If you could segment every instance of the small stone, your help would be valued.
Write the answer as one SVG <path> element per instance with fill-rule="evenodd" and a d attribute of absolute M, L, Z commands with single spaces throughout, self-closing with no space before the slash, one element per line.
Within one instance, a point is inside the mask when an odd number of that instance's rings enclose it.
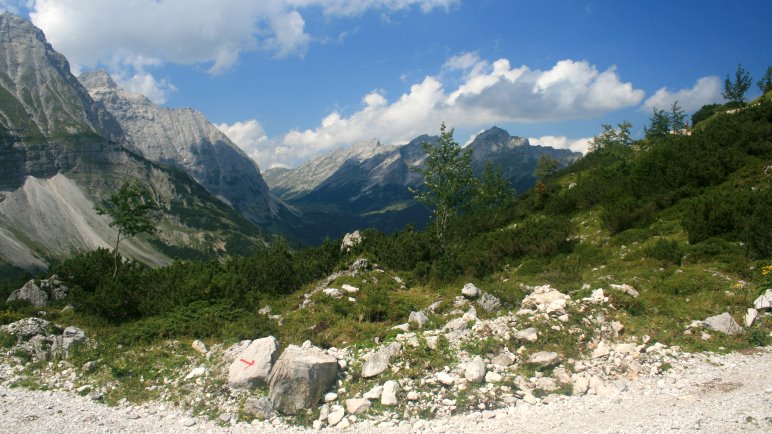
<path fill-rule="evenodd" d="M 507 367 L 513 364 L 515 359 L 511 356 L 507 354 L 500 354 L 492 359 L 491 362 L 494 366 L 495 365 L 503 367 Z"/>
<path fill-rule="evenodd" d="M 379 385 L 374 387 L 369 391 L 363 394 L 363 398 L 371 400 L 375 400 L 380 399 L 384 389 L 384 386 Z"/>
<path fill-rule="evenodd" d="M 397 405 L 398 401 L 396 395 L 399 389 L 399 385 L 396 381 L 390 380 L 384 383 L 383 392 L 381 396 L 381 404 L 387 406 L 392 406 Z"/>
<path fill-rule="evenodd" d="M 325 288 L 322 292 L 326 295 L 332 298 L 338 299 L 342 298 L 343 294 L 340 289 L 336 288 Z"/>
<path fill-rule="evenodd" d="M 314 420 L 312 424 L 312 428 L 317 431 L 322 429 L 323 425 L 322 421 L 318 420 Z"/>
<path fill-rule="evenodd" d="M 342 284 L 340 288 L 348 293 L 355 293 L 359 292 L 359 288 L 351 285 L 346 284 Z"/>
<path fill-rule="evenodd" d="M 754 323 L 758 316 L 758 310 L 754 308 L 748 308 L 746 314 L 744 318 L 744 322 L 746 327 L 751 327 Z"/>
<path fill-rule="evenodd" d="M 414 311 L 410 313 L 408 323 L 415 325 L 419 328 L 423 328 L 423 327 L 429 320 L 428 316 L 422 311 Z"/>
<path fill-rule="evenodd" d="M 416 401 L 420 399 L 420 395 L 415 391 L 409 391 L 406 397 L 408 401 Z"/>
<path fill-rule="evenodd" d="M 207 348 L 205 344 L 201 341 L 199 340 L 195 340 L 191 345 L 192 348 L 196 351 L 202 354 L 206 354 L 207 352 Z"/>
<path fill-rule="evenodd" d="M 772 288 L 765 290 L 765 293 L 756 298 L 754 302 L 754 308 L 759 311 L 765 311 L 772 310 Z"/>
<path fill-rule="evenodd" d="M 188 418 L 182 421 L 182 425 L 186 427 L 191 427 L 195 425 L 196 425 L 196 420 L 191 418 Z"/>
<path fill-rule="evenodd" d="M 328 416 L 327 421 L 330 426 L 335 426 L 343 419 L 345 415 L 345 411 L 343 407 L 338 405 L 332 407 Z"/>
<path fill-rule="evenodd" d="M 501 306 L 500 300 L 495 296 L 491 294 L 487 293 L 483 293 L 477 302 L 480 307 L 486 311 L 491 312 L 499 310 Z"/>
<path fill-rule="evenodd" d="M 538 337 L 538 333 L 536 328 L 532 327 L 516 332 L 515 338 L 522 341 L 533 342 L 537 341 Z"/>
<path fill-rule="evenodd" d="M 488 383 L 498 383 L 502 381 L 502 377 L 501 374 L 492 371 L 485 373 L 485 382 Z"/>
<path fill-rule="evenodd" d="M 325 403 L 329 403 L 337 400 L 338 397 L 337 393 L 333 392 L 328 392 L 330 393 L 326 393 L 323 398 Z"/>
<path fill-rule="evenodd" d="M 337 429 L 342 430 L 349 428 L 351 424 L 348 419 L 343 419 L 335 426 Z"/>
<path fill-rule="evenodd" d="M 390 360 L 393 356 L 397 355 L 401 352 L 402 346 L 398 343 L 393 343 L 379 350 L 368 358 L 362 369 L 362 378 L 369 378 L 380 374 L 388 368 Z"/>
<path fill-rule="evenodd" d="M 592 357 L 594 359 L 600 358 L 608 356 L 611 350 L 610 346 L 604 341 L 601 341 L 595 349 L 593 350 Z"/>
<path fill-rule="evenodd" d="M 205 367 L 201 366 L 195 368 L 188 373 L 184 379 L 187 380 L 200 377 L 204 375 L 207 371 Z"/>
<path fill-rule="evenodd" d="M 559 364 L 561 360 L 559 355 L 554 352 L 549 352 L 541 351 L 543 352 L 538 352 L 531 355 L 528 360 L 528 363 L 538 365 L 545 368 Z"/>
<path fill-rule="evenodd" d="M 368 399 L 360 398 L 354 398 L 352 399 L 347 399 L 345 402 L 346 409 L 349 414 L 361 414 L 366 412 L 370 407 L 370 402 Z"/>
<path fill-rule="evenodd" d="M 467 363 L 464 375 L 467 381 L 471 383 L 479 383 L 483 381 L 486 377 L 486 368 L 485 363 L 480 356 L 476 356 L 471 362 Z"/>
<path fill-rule="evenodd" d="M 610 288 L 624 293 L 636 298 L 639 296 L 639 292 L 633 287 L 629 285 L 625 284 L 612 284 L 611 283 Z"/>
<path fill-rule="evenodd" d="M 232 419 L 232 415 L 229 413 L 223 413 L 219 415 L 218 419 L 223 423 L 227 423 Z"/>
<path fill-rule="evenodd" d="M 83 372 L 88 373 L 95 371 L 99 364 L 95 361 L 87 361 L 82 367 Z"/>
<path fill-rule="evenodd" d="M 480 295 L 480 291 L 478 287 L 471 283 L 467 283 L 462 289 L 461 292 L 464 297 L 472 299 L 477 297 Z"/>
<path fill-rule="evenodd" d="M 452 386 L 455 382 L 455 381 L 454 377 L 445 372 L 441 372 L 437 374 L 437 380 L 444 385 L 448 386 Z"/>
<path fill-rule="evenodd" d="M 100 400 L 103 398 L 103 394 L 101 392 L 97 391 L 93 391 L 88 395 L 91 400 L 96 401 Z"/>
<path fill-rule="evenodd" d="M 577 377 L 574 381 L 572 387 L 572 396 L 583 396 L 588 391 L 589 385 L 589 380 L 584 377 Z"/>

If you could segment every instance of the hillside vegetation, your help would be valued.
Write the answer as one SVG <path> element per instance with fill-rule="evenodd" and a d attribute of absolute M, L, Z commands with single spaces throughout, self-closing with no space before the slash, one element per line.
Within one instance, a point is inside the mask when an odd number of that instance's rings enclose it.
<path fill-rule="evenodd" d="M 113 368 L 111 381 L 123 385 L 114 396 L 140 400 L 153 396 L 142 393 L 149 377 L 161 382 L 158 359 L 149 360 L 146 354 L 161 354 L 173 361 L 163 341 L 202 339 L 208 344 L 275 335 L 283 345 L 309 340 L 320 347 L 371 346 L 374 338 L 389 341 L 398 333 L 391 327 L 407 322 L 409 314 L 442 300 L 442 306 L 429 317 L 430 325 L 451 309 L 461 286 L 470 281 L 501 300 L 501 311 L 517 310 L 529 287 L 548 284 L 576 300 L 590 296 L 595 288 L 605 288 L 618 320 L 629 336 L 649 336 L 652 340 L 688 349 L 720 351 L 770 344 L 771 316 L 762 315 L 754 326 L 735 336 L 717 334 L 709 338 L 685 331 L 691 322 L 727 311 L 741 323 L 743 314 L 757 296 L 772 285 L 772 273 L 761 271 L 772 263 L 772 101 L 765 99 L 732 114 L 717 109 L 688 134 L 671 134 L 627 144 L 602 143 L 581 160 L 545 178 L 540 188 L 529 190 L 514 200 L 477 202 L 451 219 L 441 243 L 432 227 L 423 232 L 409 227 L 388 235 L 365 229 L 362 243 L 342 250 L 340 240 L 328 240 L 318 247 L 293 251 L 279 240 L 255 256 L 230 258 L 220 262 L 178 261 L 167 267 L 152 269 L 135 262 L 124 262 L 112 278 L 112 253 L 102 249 L 70 258 L 52 269 L 71 289 L 67 298 L 46 309 L 49 320 L 81 326 L 89 336 L 103 343 L 85 358 L 99 358 Z M 538 345 L 571 356 L 587 351 L 583 342 L 545 328 Z M 417 350 L 405 356 L 429 370 L 440 369 L 453 355 L 442 351 L 421 353 Z M 326 297 L 317 290 L 348 284 L 359 288 L 356 301 Z M 492 354 L 508 343 L 489 336 L 465 349 L 471 353 Z M 9 323 L 39 310 L 15 303 L 0 314 L 0 323 Z M 358 273 L 333 273 L 348 269 L 360 257 L 375 265 Z M 641 296 L 608 290 L 612 284 L 633 286 Z M 24 282 L 6 282 L 3 297 Z M 494 317 L 496 312 L 479 312 L 482 319 Z M 131 350 L 118 353 L 113 349 L 119 344 Z"/>

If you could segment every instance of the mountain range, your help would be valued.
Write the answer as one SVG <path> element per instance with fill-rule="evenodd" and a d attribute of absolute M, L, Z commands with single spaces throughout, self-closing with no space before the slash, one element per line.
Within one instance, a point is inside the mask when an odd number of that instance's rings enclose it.
<path fill-rule="evenodd" d="M 170 263 L 174 257 L 217 256 L 234 251 L 248 251 L 263 243 L 257 226 L 207 190 L 186 172 L 166 163 L 146 158 L 141 151 L 145 143 L 126 131 L 116 117 L 92 99 L 87 90 L 71 73 L 68 61 L 48 44 L 43 33 L 26 20 L 5 12 L 0 17 L 0 265 L 26 269 L 42 269 L 51 261 L 78 251 L 112 246 L 116 234 L 106 217 L 95 214 L 94 206 L 102 202 L 127 179 L 137 179 L 149 187 L 164 209 L 158 237 L 139 237 L 127 241 L 123 254 L 154 265 Z M 254 188 L 267 191 L 263 182 Z M 268 198 L 263 203 L 279 203 Z"/>
<path fill-rule="evenodd" d="M 42 31 L 27 21 L 10 13 L 0 14 L 0 268 L 44 269 L 52 260 L 80 251 L 111 246 L 116 233 L 105 216 L 98 215 L 93 209 L 128 179 L 137 179 L 150 188 L 163 207 L 159 236 L 134 237 L 125 244 L 122 254 L 153 265 L 169 264 L 174 258 L 213 257 L 248 253 L 260 248 L 268 236 L 279 234 L 301 244 L 314 244 L 366 226 L 390 232 L 410 222 L 422 227 L 428 221 L 429 211 L 414 201 L 408 188 L 420 187 L 424 181 L 415 169 L 421 166 L 426 155 L 421 143 L 436 143 L 437 136 L 422 135 L 403 145 L 383 145 L 376 139 L 324 154 L 294 169 L 273 168 L 261 173 L 256 163 L 199 112 L 189 108 L 165 108 L 154 104 L 144 96 L 121 89 L 106 71 L 98 70 L 74 77 L 66 58 L 52 48 Z M 535 181 L 532 172 L 540 155 L 548 154 L 564 165 L 580 157 L 578 153 L 531 145 L 528 141 L 495 127 L 479 134 L 471 143 L 474 172 L 479 174 L 488 160 L 498 166 L 518 191 L 527 190 Z"/>
<path fill-rule="evenodd" d="M 318 242 L 326 236 L 337 237 L 354 228 L 374 227 L 387 231 L 397 229 L 411 222 L 422 227 L 428 220 L 429 214 L 427 209 L 414 201 L 410 188 L 420 188 L 424 179 L 415 169 L 422 167 L 426 155 L 422 143 L 435 144 L 438 136 L 422 135 L 403 145 L 384 145 L 375 140 L 360 143 L 347 149 L 339 149 L 316 158 L 295 169 L 272 168 L 264 172 L 264 178 L 274 193 L 302 212 L 310 229 L 303 237 Z M 472 164 L 475 175 L 481 175 L 487 162 L 492 162 L 516 190 L 521 192 L 531 187 L 536 181 L 533 172 L 541 155 L 548 155 L 564 166 L 581 157 L 579 153 L 547 147 L 531 145 L 527 138 L 517 137 L 498 127 L 493 127 L 478 134 L 468 146 L 472 151 Z M 317 218 L 324 224 L 312 225 Z"/>

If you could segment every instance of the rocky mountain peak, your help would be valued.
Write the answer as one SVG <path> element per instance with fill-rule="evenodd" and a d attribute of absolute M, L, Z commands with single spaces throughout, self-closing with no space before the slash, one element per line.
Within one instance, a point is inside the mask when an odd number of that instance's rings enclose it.
<path fill-rule="evenodd" d="M 480 133 L 475 137 L 470 146 L 476 152 L 499 152 L 505 149 L 513 149 L 520 146 L 531 145 L 527 138 L 512 136 L 505 130 L 495 126 Z"/>
<path fill-rule="evenodd" d="M 106 70 L 102 69 L 91 71 L 81 74 L 78 79 L 90 93 L 98 91 L 113 91 L 118 89 L 119 87 Z"/>

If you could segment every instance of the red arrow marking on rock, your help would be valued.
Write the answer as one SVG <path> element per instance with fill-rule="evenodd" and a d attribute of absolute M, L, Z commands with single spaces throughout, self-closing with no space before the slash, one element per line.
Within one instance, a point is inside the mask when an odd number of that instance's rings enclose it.
<path fill-rule="evenodd" d="M 240 361 L 248 365 L 244 368 L 245 370 L 252 366 L 255 362 L 253 359 L 251 362 L 243 359 L 240 359 Z"/>

